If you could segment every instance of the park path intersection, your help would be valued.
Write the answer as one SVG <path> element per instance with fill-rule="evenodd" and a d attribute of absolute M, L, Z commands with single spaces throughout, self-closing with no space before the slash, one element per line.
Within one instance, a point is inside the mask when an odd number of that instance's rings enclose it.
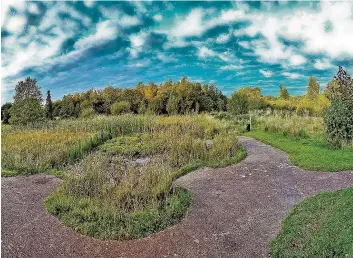
<path fill-rule="evenodd" d="M 146 238 L 128 241 L 103 241 L 80 235 L 69 228 L 63 226 L 57 218 L 48 214 L 44 208 L 43 199 L 60 186 L 60 180 L 52 176 L 41 174 L 25 177 L 2 178 L 2 212 L 1 216 L 2 230 L 2 244 L 1 253 L 2 257 L 34 257 L 38 258 L 73 257 L 191 257 L 235 257 L 244 258 L 267 257 L 267 242 L 279 232 L 281 222 L 288 213 L 291 207 L 306 197 L 325 191 L 353 186 L 353 171 L 337 172 L 321 172 L 305 171 L 290 164 L 286 153 L 251 138 L 238 137 L 249 155 L 240 163 L 224 168 L 215 169 L 205 168 L 190 173 L 176 180 L 175 184 L 186 188 L 191 191 L 193 201 L 186 218 L 176 225 Z"/>

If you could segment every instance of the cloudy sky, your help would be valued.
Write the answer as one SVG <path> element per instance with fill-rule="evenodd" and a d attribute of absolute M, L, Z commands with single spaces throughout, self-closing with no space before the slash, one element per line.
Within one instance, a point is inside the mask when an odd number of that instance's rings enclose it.
<path fill-rule="evenodd" d="M 12 100 L 13 90 L 17 81 L 29 76 L 36 77 L 43 91 L 50 89 L 55 100 L 67 94 L 110 85 L 117 87 L 130 87 L 141 81 L 145 83 L 154 82 L 159 83 L 168 79 L 179 80 L 185 75 L 192 80 L 204 83 L 213 83 L 227 95 L 243 86 L 259 86 L 264 95 L 277 95 L 279 83 L 289 87 L 289 92 L 294 95 L 303 94 L 309 75 L 315 75 L 323 88 L 337 70 L 337 65 L 342 65 L 353 73 L 353 2 L 296 2 L 292 1 L 254 2 L 170 2 L 166 1 L 152 2 L 104 2 L 100 1 L 34 2 L 2 1 L 2 29 L 1 34 L 2 70 L 2 101 Z"/>

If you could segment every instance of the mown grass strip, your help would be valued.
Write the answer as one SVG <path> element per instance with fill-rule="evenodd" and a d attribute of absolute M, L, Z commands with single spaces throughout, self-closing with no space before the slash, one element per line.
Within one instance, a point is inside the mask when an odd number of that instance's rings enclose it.
<path fill-rule="evenodd" d="M 273 258 L 288 257 L 315 257 L 319 258 L 330 257 L 353 257 L 353 187 L 350 188 L 331 192 L 321 193 L 314 197 L 310 197 L 293 207 L 288 217 L 283 221 L 281 232 L 277 237 L 270 241 L 269 248 L 269 256 Z"/>
<path fill-rule="evenodd" d="M 252 137 L 282 150 L 289 154 L 289 159 L 293 164 L 308 170 L 323 171 L 336 171 L 353 170 L 353 151 L 350 149 L 336 149 L 330 146 L 326 143 L 315 138 L 303 139 L 285 136 L 281 133 L 265 132 L 256 130 L 243 134 L 246 136 Z"/>

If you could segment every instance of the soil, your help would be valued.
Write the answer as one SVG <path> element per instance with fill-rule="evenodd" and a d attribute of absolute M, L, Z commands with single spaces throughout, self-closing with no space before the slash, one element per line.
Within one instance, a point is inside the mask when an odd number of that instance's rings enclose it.
<path fill-rule="evenodd" d="M 1 202 L 2 244 L 1 253 L 2 257 L 155 257 L 263 257 L 267 257 L 267 242 L 280 231 L 281 222 L 288 213 L 291 207 L 306 197 L 325 191 L 353 186 L 353 171 L 337 172 L 323 172 L 305 171 L 290 164 L 286 153 L 250 138 L 240 137 L 241 142 L 247 150 L 248 155 L 242 162 L 229 167 L 217 169 L 204 168 L 190 173 L 178 179 L 175 184 L 186 188 L 191 191 L 193 201 L 188 214 L 179 224 L 143 239 L 127 241 L 104 241 L 80 235 L 71 229 L 63 226 L 57 218 L 47 213 L 42 200 L 60 185 L 60 179 L 48 175 L 40 174 L 24 177 L 2 178 Z"/>

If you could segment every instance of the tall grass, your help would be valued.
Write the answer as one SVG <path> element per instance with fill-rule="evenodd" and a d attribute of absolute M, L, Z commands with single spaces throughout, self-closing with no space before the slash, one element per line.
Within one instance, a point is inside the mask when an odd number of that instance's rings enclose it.
<path fill-rule="evenodd" d="M 137 132 L 129 131 L 109 140 L 99 147 L 97 151 L 87 156 L 79 163 L 69 169 L 70 176 L 64 182 L 60 190 L 46 199 L 46 206 L 49 212 L 59 217 L 65 224 L 74 228 L 82 233 L 102 238 L 125 239 L 140 237 L 162 229 L 174 223 L 184 216 L 190 201 L 189 196 L 185 190 L 172 188 L 172 183 L 174 179 L 192 168 L 200 166 L 221 166 L 236 162 L 245 156 L 245 152 L 236 139 L 236 132 L 232 123 L 222 122 L 205 115 L 189 116 L 153 117 L 153 124 L 147 118 L 145 126 L 140 126 Z M 148 161 L 141 165 L 140 160 Z"/>
<path fill-rule="evenodd" d="M 14 170 L 23 174 L 43 172 L 52 168 L 61 168 L 68 163 L 73 162 L 81 158 L 88 152 L 110 139 L 119 135 L 125 135 L 149 130 L 153 125 L 154 117 L 130 115 L 123 115 L 125 116 L 113 117 L 100 116 L 93 119 L 67 120 L 54 121 L 46 124 L 39 124 L 24 126 L 14 126 L 4 127 L 2 131 L 2 168 L 8 170 Z"/>
<path fill-rule="evenodd" d="M 284 136 L 290 136 L 302 138 L 306 138 L 316 136 L 324 137 L 324 123 L 322 117 L 315 117 L 292 115 L 285 114 L 283 115 L 265 115 L 255 116 L 255 126 L 259 129 L 266 131 L 278 133 L 279 132 L 283 133 Z"/>

